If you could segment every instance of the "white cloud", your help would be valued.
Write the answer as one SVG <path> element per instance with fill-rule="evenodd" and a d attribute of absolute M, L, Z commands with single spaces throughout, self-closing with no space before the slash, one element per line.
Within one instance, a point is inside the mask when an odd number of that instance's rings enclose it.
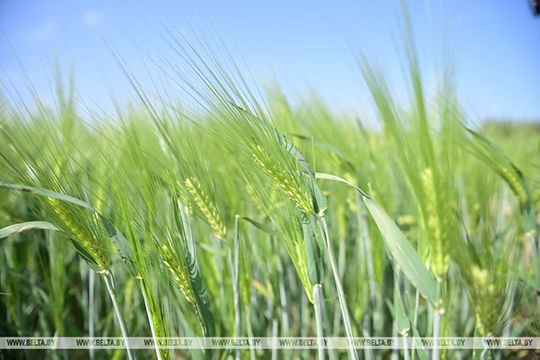
<path fill-rule="evenodd" d="M 88 26 L 92 26 L 96 25 L 101 22 L 103 17 L 101 13 L 96 11 L 90 11 L 86 13 L 85 13 L 82 20 L 85 25 Z"/>

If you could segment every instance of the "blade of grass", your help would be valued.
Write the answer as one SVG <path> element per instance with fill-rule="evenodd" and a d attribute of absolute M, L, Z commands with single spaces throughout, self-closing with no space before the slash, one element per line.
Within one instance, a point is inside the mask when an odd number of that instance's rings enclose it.
<path fill-rule="evenodd" d="M 417 253 L 399 228 L 383 209 L 370 198 L 360 189 L 346 180 L 333 175 L 317 173 L 316 178 L 338 181 L 345 183 L 353 187 L 363 195 L 363 199 L 374 221 L 382 234 L 388 248 L 394 259 L 410 282 L 419 290 L 421 294 L 429 300 L 432 304 L 436 305 L 439 300 L 437 294 L 437 285 L 435 280 Z"/>
<path fill-rule="evenodd" d="M 30 222 L 20 223 L 11 225 L 4 228 L 0 229 L 0 239 L 17 234 L 27 231 L 32 230 L 48 230 L 57 231 L 58 229 L 56 226 L 48 222 L 40 221 L 32 221 Z"/>

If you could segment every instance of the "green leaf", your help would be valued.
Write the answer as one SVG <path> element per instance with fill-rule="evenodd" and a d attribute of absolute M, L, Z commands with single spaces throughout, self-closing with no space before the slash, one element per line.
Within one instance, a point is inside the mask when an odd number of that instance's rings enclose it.
<path fill-rule="evenodd" d="M 382 208 L 367 196 L 361 189 L 344 179 L 333 175 L 321 173 L 316 173 L 316 178 L 331 180 L 345 183 L 355 188 L 363 197 L 364 202 L 376 224 L 383 236 L 386 245 L 393 257 L 395 262 L 400 266 L 404 274 L 423 296 L 427 298 L 432 304 L 437 305 L 438 301 L 437 290 L 437 284 L 431 273 L 426 268 L 420 257 L 399 228 Z"/>
<path fill-rule="evenodd" d="M 116 248 L 119 254 L 131 275 L 135 277 L 139 275 L 137 270 L 133 261 L 133 256 L 131 247 L 128 241 L 124 236 L 112 223 L 112 222 L 102 215 L 98 213 L 98 215 L 104 226 L 108 234 Z"/>
<path fill-rule="evenodd" d="M 118 229 L 107 218 L 100 214 L 88 203 L 84 201 L 68 195 L 44 189 L 27 186 L 16 185 L 12 184 L 4 184 L 0 183 L 0 188 L 4 188 L 12 190 L 19 191 L 35 195 L 48 197 L 52 198 L 79 206 L 80 206 L 98 214 L 108 234 L 111 238 L 120 256 L 133 276 L 137 275 L 133 261 L 132 252 L 128 242 Z M 79 246 L 77 249 L 82 253 Z M 85 260 L 89 261 L 86 257 Z"/>
<path fill-rule="evenodd" d="M 393 314 L 396 321 L 397 330 L 399 334 L 405 337 L 410 329 L 410 324 L 403 305 L 400 288 L 399 287 L 399 281 L 396 275 L 394 283 L 394 312 Z"/>
<path fill-rule="evenodd" d="M 0 183 L 0 188 L 5 188 L 10 190 L 14 190 L 36 195 L 54 198 L 63 201 L 77 205 L 83 207 L 92 211 L 95 211 L 91 205 L 81 200 L 68 195 L 63 194 L 48 190 L 34 187 L 17 185 Z"/>
<path fill-rule="evenodd" d="M 344 160 L 346 160 L 346 158 L 344 154 L 335 147 L 331 145 L 313 138 L 313 137 L 303 135 L 299 134 L 289 134 L 292 136 L 301 140 L 307 141 L 319 147 L 335 154 L 340 158 Z"/>
<path fill-rule="evenodd" d="M 203 330 L 204 336 L 207 337 L 215 337 L 215 321 L 213 313 L 211 309 L 210 300 L 207 290 L 202 278 L 200 271 L 199 271 L 194 258 L 189 252 L 185 252 L 186 260 L 189 273 L 189 276 L 195 299 L 195 309 Z"/>
<path fill-rule="evenodd" d="M 425 349 L 422 345 L 419 347 L 417 347 L 414 349 L 418 355 L 421 360 L 429 360 L 429 358 Z M 419 338 L 421 337 L 415 326 L 412 327 L 413 334 L 413 338 Z"/>
<path fill-rule="evenodd" d="M 93 257 L 76 241 L 70 238 L 69 240 L 75 248 L 76 250 L 90 268 L 96 272 L 98 272 L 101 270 L 98 266 L 97 263 Z"/>
<path fill-rule="evenodd" d="M 269 235 L 276 237 L 280 237 L 280 235 L 277 231 L 270 227 L 250 218 L 245 216 L 241 216 L 238 218 L 246 221 L 250 223 L 260 230 L 268 234 Z"/>
<path fill-rule="evenodd" d="M 344 162 L 350 170 L 354 170 L 355 168 L 354 164 L 352 164 L 342 152 L 335 147 L 327 143 L 317 140 L 312 137 L 299 134 L 289 134 L 292 136 L 301 140 L 312 143 L 314 145 L 329 152 L 334 154 Z"/>
<path fill-rule="evenodd" d="M 309 218 L 306 214 L 302 213 L 301 217 L 301 221 L 302 231 L 305 243 L 307 263 L 308 267 L 308 275 L 309 281 L 313 284 L 322 284 L 324 276 L 323 275 L 323 262 L 318 244 L 312 227 Z"/>
<path fill-rule="evenodd" d="M 27 222 L 15 224 L 0 229 L 0 239 L 27 231 L 32 230 L 51 230 L 55 231 L 60 230 L 56 226 L 48 222 L 42 221 L 30 221 L 32 222 Z"/>
<path fill-rule="evenodd" d="M 369 198 L 369 197 L 365 192 L 355 185 L 348 181 L 340 177 L 334 175 L 323 173 L 316 173 L 315 175 L 317 179 L 322 179 L 336 181 L 344 183 L 352 187 L 358 191 L 363 197 Z"/>
<path fill-rule="evenodd" d="M 386 244 L 395 261 L 401 268 L 404 274 L 423 296 L 427 298 L 434 305 L 438 304 L 437 287 L 436 282 L 432 275 L 425 266 L 420 257 L 402 232 L 383 209 L 371 199 L 364 197 L 364 201 L 379 230 L 382 234 Z"/>
<path fill-rule="evenodd" d="M 0 239 L 27 231 L 32 230 L 42 230 L 61 231 L 60 229 L 51 223 L 43 221 L 31 221 L 33 222 L 28 222 L 10 225 L 0 230 Z M 96 271 L 100 270 L 97 265 L 97 263 L 90 254 L 75 241 L 71 238 L 70 240 L 78 252 L 81 257 L 86 261 L 90 268 Z"/>

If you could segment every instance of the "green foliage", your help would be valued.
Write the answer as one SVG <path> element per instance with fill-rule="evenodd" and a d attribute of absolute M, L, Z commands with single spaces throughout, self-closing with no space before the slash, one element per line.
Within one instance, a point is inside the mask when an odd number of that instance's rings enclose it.
<path fill-rule="evenodd" d="M 0 221 L 0 284 L 1 331 L 8 336 L 73 336 L 126 334 L 127 327 L 133 336 L 234 336 L 239 328 L 243 336 L 267 336 L 273 333 L 292 336 L 390 336 L 395 328 L 404 336 L 429 336 L 434 311 L 443 316 L 441 336 L 497 335 L 504 331 L 516 336 L 537 332 L 539 275 L 538 225 L 540 165 L 536 156 L 540 137 L 538 130 L 520 130 L 527 125 L 488 126 L 474 130 L 468 128 L 448 73 L 443 74 L 434 96 L 427 96 L 413 43 L 406 43 L 411 98 L 406 107 L 397 101 L 383 72 L 361 55 L 360 66 L 378 111 L 381 128 L 371 127 L 353 114 L 332 112 L 314 93 L 293 104 L 278 88 L 271 88 L 264 98 L 225 49 L 184 44 L 174 39 L 183 71 L 171 60 L 159 63 L 168 76 L 182 84 L 198 107 L 188 109 L 163 94 L 152 97 L 123 66 L 137 96 L 138 106 L 111 116 L 115 120 L 81 119 L 72 92 L 59 87 L 57 110 L 38 104 L 36 111 L 27 111 L 12 101 L 3 102 L 0 121 Z M 164 349 L 153 352 L 135 351 L 142 358 L 174 359 L 180 354 Z M 181 356 L 226 358 L 228 352 L 192 351 Z M 292 358 L 315 357 L 296 350 L 283 355 Z M 103 350 L 96 359 L 124 355 Z M 447 353 L 448 358 L 471 355 L 457 350 Z M 388 358 L 385 352 L 367 352 L 365 356 Z M 424 349 L 409 349 L 427 359 Z M 93 283 L 94 270 L 104 282 Z M 252 353 L 269 359 L 270 352 Z M 73 354 L 73 358 L 85 358 L 87 354 Z M 30 351 L 26 357 L 42 356 Z"/>

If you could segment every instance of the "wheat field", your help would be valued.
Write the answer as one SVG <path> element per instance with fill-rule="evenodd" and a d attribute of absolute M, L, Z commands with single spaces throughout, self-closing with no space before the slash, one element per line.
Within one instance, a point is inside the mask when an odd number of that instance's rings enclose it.
<path fill-rule="evenodd" d="M 135 93 L 133 106 L 90 119 L 76 100 L 74 85 L 57 84 L 56 105 L 22 104 L 12 91 L 3 91 L 0 119 L 0 326 L 1 336 L 245 337 L 260 336 L 365 337 L 540 336 L 540 252 L 538 242 L 540 199 L 540 125 L 500 122 L 472 125 L 456 93 L 451 72 L 441 72 L 436 90 L 427 92 L 412 43 L 405 68 L 410 94 L 407 103 L 398 101 L 381 70 L 363 54 L 358 55 L 358 69 L 371 93 L 378 124 L 365 123 L 361 114 L 335 112 L 315 94 L 293 104 L 278 87 L 258 88 L 223 47 L 209 51 L 180 40 L 176 43 L 178 58 L 160 64 L 160 69 L 184 88 L 187 99 L 148 89 L 118 60 Z M 283 350 L 138 350 L 128 349 L 90 350 L 0 350 L 0 358 L 101 359 L 265 358 L 270 359 L 389 359 L 535 358 L 534 351 L 485 351 L 405 349 Z"/>

